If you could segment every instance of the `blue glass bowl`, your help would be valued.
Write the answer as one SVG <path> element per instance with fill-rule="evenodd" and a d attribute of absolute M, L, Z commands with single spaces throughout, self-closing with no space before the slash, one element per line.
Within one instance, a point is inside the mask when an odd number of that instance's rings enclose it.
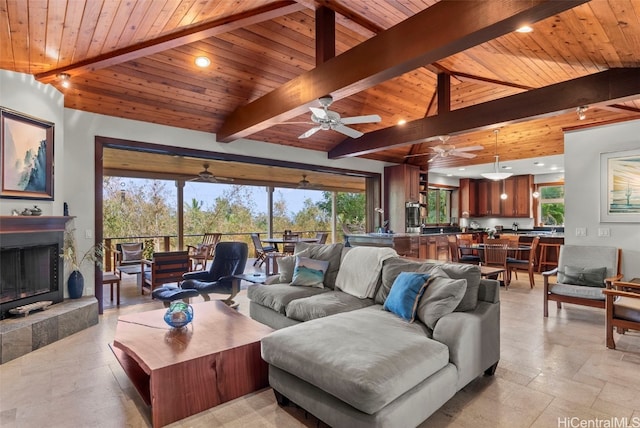
<path fill-rule="evenodd" d="M 193 319 L 193 309 L 191 305 L 185 303 L 180 301 L 175 301 L 177 302 L 172 302 L 165 314 L 164 317 L 165 322 L 170 326 L 174 328 L 180 328 L 184 327 L 190 323 Z"/>

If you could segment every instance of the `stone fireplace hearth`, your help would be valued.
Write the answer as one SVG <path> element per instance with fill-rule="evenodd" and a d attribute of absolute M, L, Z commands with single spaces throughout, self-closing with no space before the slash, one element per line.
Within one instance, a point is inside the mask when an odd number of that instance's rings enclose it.
<path fill-rule="evenodd" d="M 73 217 L 41 216 L 37 217 L 15 216 L 0 216 L 0 365 L 11 360 L 98 323 L 98 303 L 96 297 L 86 297 L 79 299 L 64 299 L 64 274 L 61 253 L 66 222 Z M 44 311 L 36 311 L 27 316 L 13 316 L 9 314 L 10 309 L 40 301 L 51 301 L 55 303 Z"/>

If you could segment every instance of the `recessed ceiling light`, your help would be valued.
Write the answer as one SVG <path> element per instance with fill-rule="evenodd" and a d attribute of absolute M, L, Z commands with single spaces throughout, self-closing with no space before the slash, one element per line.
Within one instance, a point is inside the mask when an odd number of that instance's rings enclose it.
<path fill-rule="evenodd" d="M 399 125 L 403 125 L 406 124 L 406 120 L 405 119 L 402 119 L 398 120 L 397 124 Z"/>
<path fill-rule="evenodd" d="M 466 169 L 463 167 L 457 169 L 460 171 L 464 171 Z"/>
<path fill-rule="evenodd" d="M 558 170 L 558 167 L 554 165 L 555 166 L 551 166 L 550 169 L 551 170 L 553 171 Z"/>
<path fill-rule="evenodd" d="M 452 177 L 453 175 L 454 174 L 449 174 L 451 173 L 445 175 L 448 177 Z"/>
<path fill-rule="evenodd" d="M 198 56 L 200 57 L 196 57 L 195 62 L 196 65 L 203 68 L 207 67 L 211 64 L 211 60 L 207 57 L 203 56 Z"/>
<path fill-rule="evenodd" d="M 533 28 L 527 25 L 524 25 L 515 30 L 517 31 L 515 32 L 522 33 L 528 33 L 533 32 Z"/>
<path fill-rule="evenodd" d="M 509 170 L 513 169 L 512 168 L 511 166 L 502 166 L 502 169 Z"/>
<path fill-rule="evenodd" d="M 540 167 L 544 166 L 544 163 L 536 161 L 535 163 L 534 161 L 534 165 Z"/>

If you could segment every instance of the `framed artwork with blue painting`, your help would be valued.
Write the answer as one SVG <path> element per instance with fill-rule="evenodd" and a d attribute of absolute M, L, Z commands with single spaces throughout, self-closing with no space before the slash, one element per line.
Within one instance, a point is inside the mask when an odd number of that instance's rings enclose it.
<path fill-rule="evenodd" d="M 41 200 L 54 200 L 53 186 L 54 124 L 0 106 L 1 137 L 0 146 L 0 198 L 34 199 Z"/>

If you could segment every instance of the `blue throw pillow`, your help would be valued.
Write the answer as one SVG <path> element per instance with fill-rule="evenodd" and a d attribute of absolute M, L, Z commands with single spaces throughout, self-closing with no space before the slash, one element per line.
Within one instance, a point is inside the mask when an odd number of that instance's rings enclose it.
<path fill-rule="evenodd" d="M 395 314 L 409 322 L 414 322 L 419 300 L 428 284 L 430 274 L 426 273 L 408 272 L 401 272 L 396 278 L 392 286 L 388 296 L 382 308 Z"/>

